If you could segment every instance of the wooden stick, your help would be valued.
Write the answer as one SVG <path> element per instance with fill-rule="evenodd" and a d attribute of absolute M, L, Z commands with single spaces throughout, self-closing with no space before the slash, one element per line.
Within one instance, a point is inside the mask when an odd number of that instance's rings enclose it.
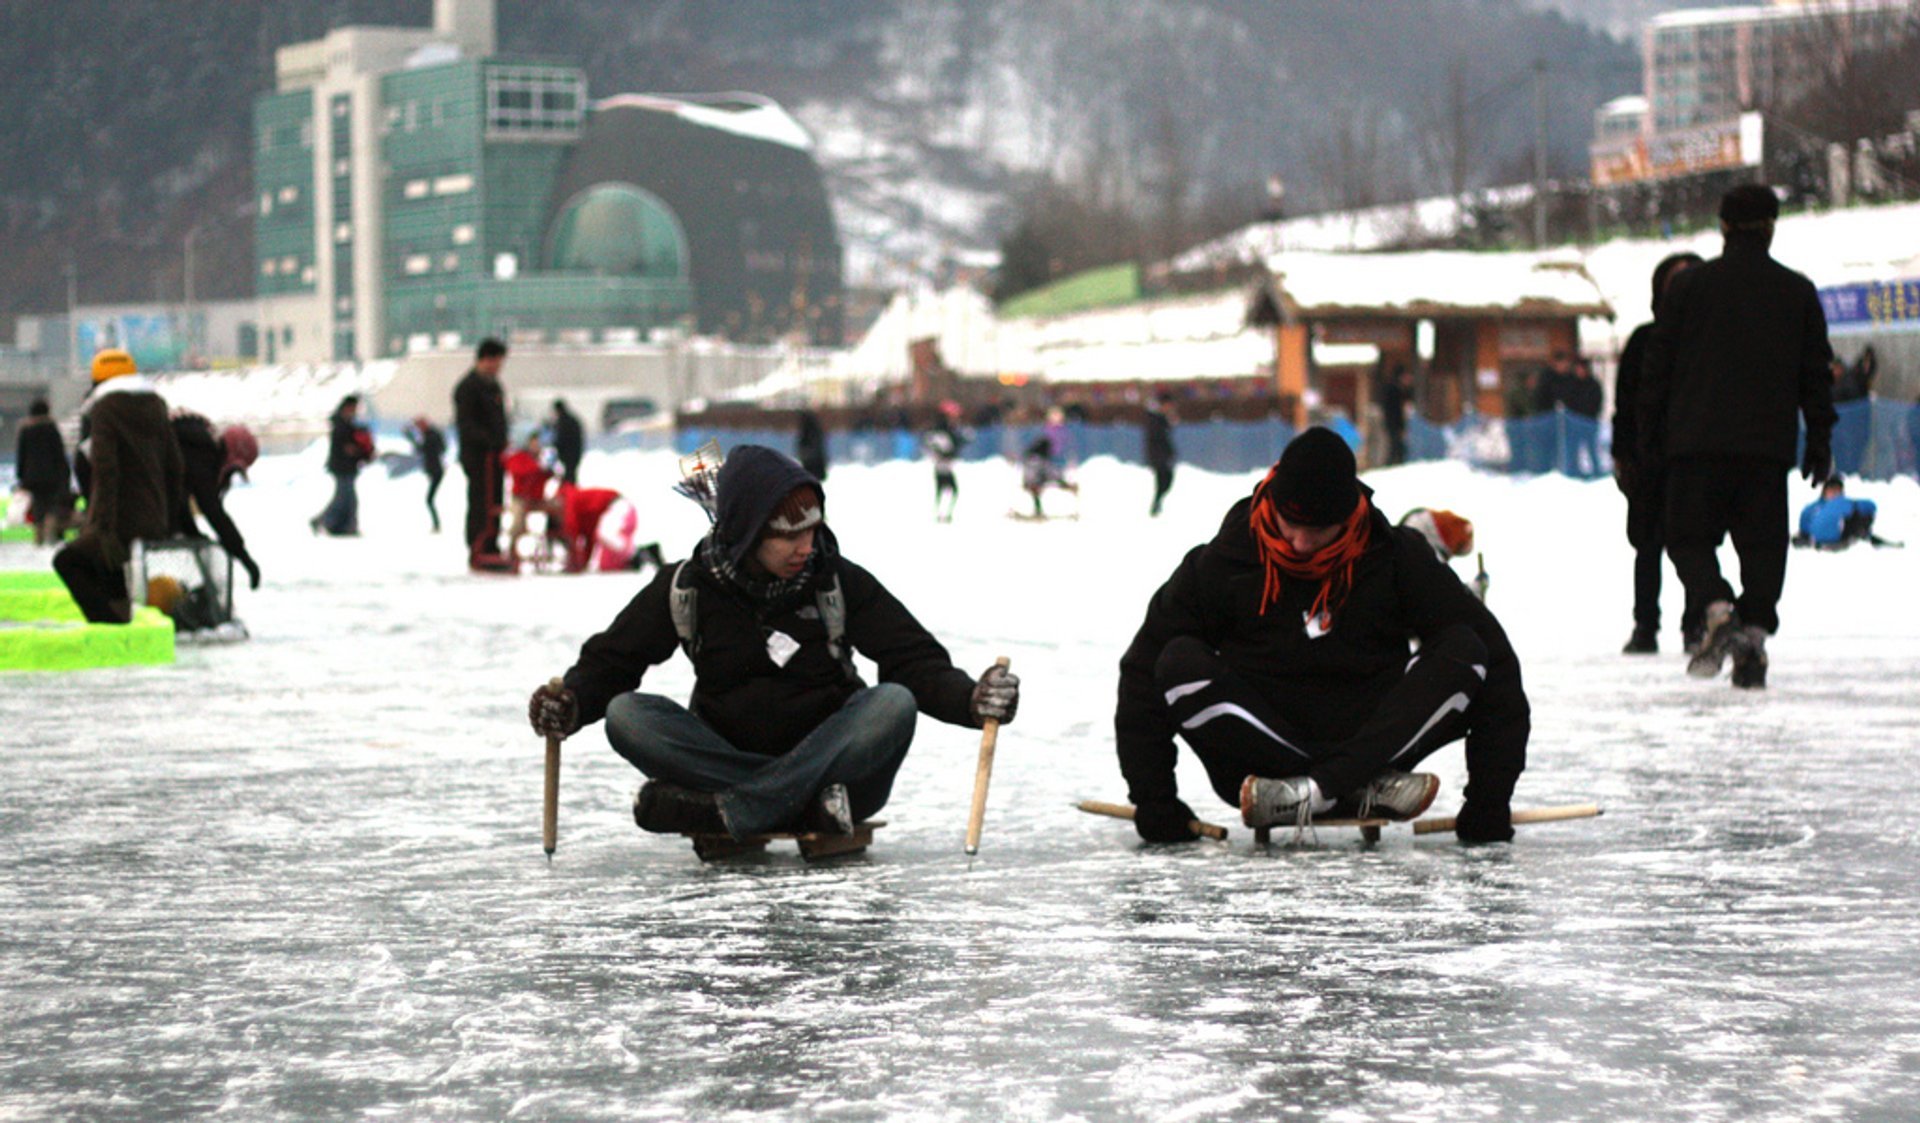
<path fill-rule="evenodd" d="M 1518 810 L 1511 812 L 1511 823 L 1516 825 L 1588 818 L 1600 816 L 1603 812 L 1599 806 L 1592 804 L 1581 804 Z M 1413 832 L 1417 835 L 1450 832 L 1456 830 L 1456 819 L 1452 817 L 1419 819 L 1413 823 Z"/>
<path fill-rule="evenodd" d="M 543 848 L 550 862 L 557 847 L 557 819 L 561 737 L 549 734 L 546 738 L 545 763 L 545 780 L 543 810 Z M 565 689 L 562 680 L 557 677 L 550 680 L 549 687 L 555 690 Z"/>
<path fill-rule="evenodd" d="M 984 722 L 964 851 L 970 856 L 977 854 L 983 825 L 989 784 L 999 725 L 998 721 L 990 719 Z M 994 665 L 999 668 L 1008 668 L 1011 660 L 1005 656 L 997 658 Z"/>
<path fill-rule="evenodd" d="M 1135 808 L 1129 805 L 1087 800 L 1074 805 L 1083 812 L 1131 821 L 1135 819 Z M 1228 836 L 1227 828 L 1196 819 L 1189 821 L 1188 825 L 1195 835 L 1223 842 Z"/>

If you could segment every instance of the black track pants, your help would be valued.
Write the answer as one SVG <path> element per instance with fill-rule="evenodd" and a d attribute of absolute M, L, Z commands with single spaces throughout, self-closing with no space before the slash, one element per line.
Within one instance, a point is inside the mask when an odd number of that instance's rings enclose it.
<path fill-rule="evenodd" d="M 1357 791 L 1382 770 L 1406 771 L 1443 746 L 1466 735 L 1471 723 L 1470 707 L 1484 681 L 1487 665 L 1486 646 L 1468 627 L 1447 628 L 1427 643 L 1353 736 L 1334 744 L 1304 739 L 1284 715 L 1287 710 L 1317 704 L 1311 686 L 1303 685 L 1297 695 L 1261 694 L 1200 640 L 1184 636 L 1167 644 L 1155 666 L 1155 676 L 1179 732 L 1203 762 L 1217 795 L 1234 805 L 1247 775 L 1269 777 L 1310 776 L 1325 796 L 1336 799 Z"/>
<path fill-rule="evenodd" d="M 1681 460 L 1670 466 L 1667 479 L 1667 548 L 1692 603 L 1703 607 L 1717 600 L 1734 600 L 1741 623 L 1774 631 L 1778 628 L 1777 604 L 1784 585 L 1790 538 L 1786 471 L 1784 465 L 1759 459 Z M 1730 536 L 1740 561 L 1742 591 L 1737 595 L 1721 573 L 1716 552 L 1723 538 Z"/>

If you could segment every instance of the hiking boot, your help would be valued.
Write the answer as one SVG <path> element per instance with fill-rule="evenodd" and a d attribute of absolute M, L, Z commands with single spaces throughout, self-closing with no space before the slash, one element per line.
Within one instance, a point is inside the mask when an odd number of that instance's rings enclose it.
<path fill-rule="evenodd" d="M 1636 626 L 1622 650 L 1622 654 L 1657 654 L 1659 649 L 1655 631 L 1650 628 Z"/>
<path fill-rule="evenodd" d="M 1413 820 L 1430 807 L 1442 785 L 1439 778 L 1433 774 L 1387 771 L 1375 776 L 1362 791 L 1357 818 L 1382 817 L 1398 821 Z"/>
<path fill-rule="evenodd" d="M 852 815 L 849 795 L 844 784 L 829 784 L 821 790 L 802 815 L 800 832 L 824 835 L 845 836 L 853 834 L 855 825 Z"/>
<path fill-rule="evenodd" d="M 1243 822 L 1249 827 L 1264 828 L 1288 821 L 1303 828 L 1311 819 L 1312 789 L 1308 777 L 1272 778 L 1249 776 L 1244 780 L 1240 793 L 1240 805 Z"/>
<path fill-rule="evenodd" d="M 1682 628 L 1683 653 L 1690 658 L 1699 652 L 1703 636 L 1703 630 L 1701 626 L 1696 625 Z"/>
<path fill-rule="evenodd" d="M 697 792 L 659 781 L 649 780 L 641 785 L 634 800 L 634 817 L 637 826 L 649 832 L 667 834 L 729 834 L 728 828 L 720 814 L 715 797 L 712 793 Z"/>
<path fill-rule="evenodd" d="M 1696 678 L 1713 678 L 1719 673 L 1730 651 L 1734 636 L 1740 629 L 1733 603 L 1721 600 L 1711 603 L 1706 610 L 1702 638 L 1698 649 L 1689 661 L 1687 673 Z"/>
<path fill-rule="evenodd" d="M 1766 630 L 1758 626 L 1749 626 L 1736 631 L 1731 645 L 1732 671 L 1732 683 L 1734 687 L 1744 689 L 1761 689 L 1765 688 L 1768 659 L 1765 649 Z"/>

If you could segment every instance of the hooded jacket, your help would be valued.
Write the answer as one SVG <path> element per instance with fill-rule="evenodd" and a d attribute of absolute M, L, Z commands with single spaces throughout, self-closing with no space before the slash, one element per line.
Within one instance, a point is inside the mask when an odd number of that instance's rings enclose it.
<path fill-rule="evenodd" d="M 865 686 L 832 654 L 816 604 L 817 590 L 837 576 L 846 603 L 846 642 L 878 665 L 878 680 L 907 686 L 923 712 L 949 724 L 969 725 L 973 677 L 953 666 L 946 650 L 870 572 L 839 556 L 832 533 L 822 525 L 816 534 L 816 560 L 810 577 L 780 597 L 764 602 L 711 571 L 699 550 L 683 566 L 697 589 L 696 648 L 689 656 L 696 674 L 690 709 L 737 749 L 773 756 L 787 752 Z M 647 670 L 670 659 L 680 644 L 669 605 L 672 584 L 683 565 L 669 564 L 625 607 L 606 630 L 588 640 L 563 682 L 576 696 L 582 726 L 601 719 L 614 696 L 637 688 Z M 822 486 L 789 457 L 757 446 L 741 446 L 729 454 L 718 479 L 715 534 L 733 564 L 743 565 L 768 517 L 787 494 L 801 485 Z M 776 630 L 799 643 L 798 651 L 776 665 L 767 643 Z"/>
<path fill-rule="evenodd" d="M 226 553 L 236 559 L 248 557 L 243 536 L 225 510 L 221 477 L 226 461 L 226 452 L 207 419 L 197 414 L 184 413 L 172 419 L 171 426 L 182 457 L 185 494 L 176 501 L 174 513 L 177 534 L 189 537 L 200 537 L 193 515 L 194 506 L 206 518 Z"/>
<path fill-rule="evenodd" d="M 1119 697 L 1115 721 L 1117 750 L 1134 804 L 1164 803 L 1177 797 L 1175 728 L 1154 679 L 1154 667 L 1164 647 L 1178 636 L 1193 636 L 1208 644 L 1251 685 L 1269 696 L 1306 738 L 1325 743 L 1353 737 L 1403 675 L 1411 654 L 1410 638 L 1428 638 L 1455 624 L 1470 627 L 1488 648 L 1488 678 L 1467 713 L 1466 759 L 1470 774 L 1468 797 L 1506 801 L 1524 766 L 1531 719 L 1516 655 L 1497 620 L 1442 562 L 1417 530 L 1392 527 L 1376 509 L 1371 516 L 1370 545 L 1354 566 L 1352 589 L 1326 633 L 1309 639 L 1302 622 L 1320 586 L 1308 580 L 1287 580 L 1264 616 L 1260 612 L 1264 574 L 1249 527 L 1250 496 L 1231 507 L 1213 541 L 1193 549 L 1151 599 L 1145 620 L 1120 663 Z"/>

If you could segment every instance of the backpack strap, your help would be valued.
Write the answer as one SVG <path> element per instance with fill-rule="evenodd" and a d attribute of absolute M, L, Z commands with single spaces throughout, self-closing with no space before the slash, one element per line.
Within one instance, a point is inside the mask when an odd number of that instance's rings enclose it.
<path fill-rule="evenodd" d="M 692 558 L 682 561 L 675 569 L 669 592 L 669 605 L 672 622 L 682 647 L 690 658 L 698 651 L 697 622 L 698 590 L 685 573 Z"/>

